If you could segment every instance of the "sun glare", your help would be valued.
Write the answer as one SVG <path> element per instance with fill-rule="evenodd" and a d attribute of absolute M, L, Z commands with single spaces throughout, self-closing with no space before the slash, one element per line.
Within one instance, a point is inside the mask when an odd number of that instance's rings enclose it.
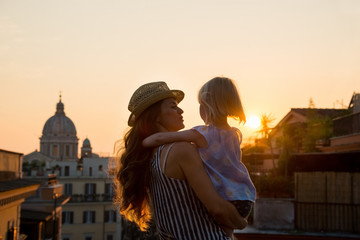
<path fill-rule="evenodd" d="M 259 128 L 261 124 L 261 121 L 259 117 L 253 115 L 248 118 L 247 119 L 245 126 L 255 129 Z"/>

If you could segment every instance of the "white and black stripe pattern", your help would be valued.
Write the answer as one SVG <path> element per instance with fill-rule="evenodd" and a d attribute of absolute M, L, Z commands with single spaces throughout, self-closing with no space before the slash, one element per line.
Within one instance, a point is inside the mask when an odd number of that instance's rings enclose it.
<path fill-rule="evenodd" d="M 162 145 L 151 162 L 151 183 L 150 185 L 151 199 L 153 206 L 154 219 L 156 224 L 160 239 L 173 240 L 173 239 L 182 240 L 228 239 L 225 233 L 216 223 L 212 216 L 208 212 L 204 206 L 196 196 L 186 180 L 173 179 L 166 176 L 162 171 L 160 165 L 160 154 L 163 147 Z"/>

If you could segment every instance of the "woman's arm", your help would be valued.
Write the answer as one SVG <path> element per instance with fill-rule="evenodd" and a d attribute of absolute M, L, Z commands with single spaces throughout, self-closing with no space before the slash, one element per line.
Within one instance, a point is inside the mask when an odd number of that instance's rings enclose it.
<path fill-rule="evenodd" d="M 224 225 L 232 229 L 244 229 L 247 225 L 247 220 L 241 217 L 234 206 L 229 202 L 223 199 L 216 191 L 209 177 L 205 171 L 202 161 L 199 156 L 196 148 L 187 142 L 181 142 L 174 145 L 172 151 L 173 151 L 170 157 L 176 158 L 176 161 L 179 165 L 186 179 L 200 200 L 215 219 L 220 225 Z"/>
<path fill-rule="evenodd" d="M 159 146 L 163 144 L 180 141 L 193 142 L 200 148 L 205 147 L 207 146 L 207 142 L 204 136 L 202 135 L 197 131 L 193 129 L 189 129 L 191 130 L 186 130 L 178 132 L 159 132 L 152 135 L 144 139 L 142 143 L 144 147 L 154 147 Z"/>

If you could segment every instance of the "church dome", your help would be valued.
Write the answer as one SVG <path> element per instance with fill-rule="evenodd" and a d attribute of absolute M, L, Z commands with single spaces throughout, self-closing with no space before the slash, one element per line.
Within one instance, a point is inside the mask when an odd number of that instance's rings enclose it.
<path fill-rule="evenodd" d="M 83 142 L 83 146 L 89 146 L 90 147 L 91 146 L 90 142 L 88 138 L 86 138 Z"/>
<path fill-rule="evenodd" d="M 74 124 L 71 119 L 66 116 L 64 110 L 64 105 L 61 101 L 61 98 L 60 100 L 57 104 L 56 112 L 54 116 L 50 117 L 46 122 L 43 129 L 43 136 L 76 136 L 76 129 Z"/>

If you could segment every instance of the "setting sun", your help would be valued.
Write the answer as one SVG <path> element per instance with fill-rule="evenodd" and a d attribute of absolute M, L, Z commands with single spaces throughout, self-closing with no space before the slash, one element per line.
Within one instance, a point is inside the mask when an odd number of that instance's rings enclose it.
<path fill-rule="evenodd" d="M 257 129 L 259 126 L 260 128 L 261 122 L 260 118 L 254 115 L 251 115 L 247 120 L 245 126 L 255 129 Z"/>

